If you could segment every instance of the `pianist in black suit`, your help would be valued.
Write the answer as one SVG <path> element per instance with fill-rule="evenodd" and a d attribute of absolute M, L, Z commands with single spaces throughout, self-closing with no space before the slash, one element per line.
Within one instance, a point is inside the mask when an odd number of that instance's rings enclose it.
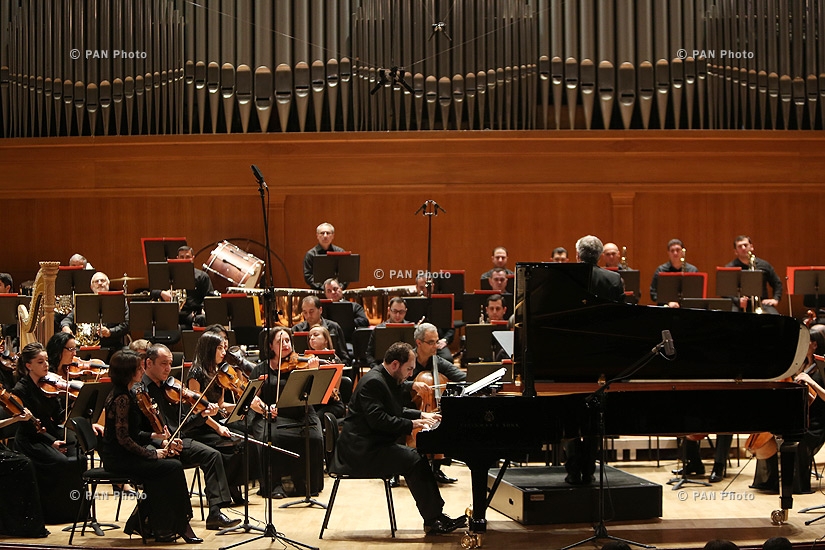
<path fill-rule="evenodd" d="M 814 354 L 820 355 L 825 353 L 825 325 L 815 325 L 810 329 L 811 342 L 803 371 L 794 378 L 795 382 L 806 383 L 816 396 L 809 406 L 809 425 L 797 449 L 793 480 L 793 492 L 799 494 L 811 494 L 811 467 L 813 458 L 825 443 L 825 383 L 819 370 L 815 367 L 809 375 L 804 372 L 809 366 L 814 365 Z M 777 491 L 779 487 L 779 470 L 778 457 L 776 454 L 765 460 L 758 460 L 751 488 L 773 491 Z"/>
<path fill-rule="evenodd" d="M 603 244 L 597 237 L 589 235 L 579 239 L 576 244 L 577 261 L 593 266 L 588 291 L 602 298 L 618 302 L 622 302 L 624 298 L 624 286 L 621 277 L 618 273 L 598 267 L 598 263 L 603 251 Z M 594 480 L 595 464 L 598 448 L 598 439 L 595 435 L 595 425 L 591 431 L 583 430 L 580 437 L 568 440 L 565 444 L 566 456 L 565 467 L 567 471 L 566 482 L 572 484 L 590 483 Z"/>
<path fill-rule="evenodd" d="M 398 342 L 391 345 L 385 354 L 383 364 L 371 370 L 361 378 L 349 404 L 349 409 L 336 450 L 336 460 L 350 467 L 356 475 L 391 476 L 399 473 L 404 476 L 424 522 L 424 531 L 429 534 L 449 533 L 466 524 L 466 515 L 454 520 L 442 512 L 444 503 L 428 461 L 414 449 L 396 443 L 400 437 L 411 433 L 413 429 L 432 427 L 441 416 L 435 413 L 427 413 L 402 407 L 405 390 L 402 384 L 413 372 L 415 365 L 415 356 L 409 344 Z"/>

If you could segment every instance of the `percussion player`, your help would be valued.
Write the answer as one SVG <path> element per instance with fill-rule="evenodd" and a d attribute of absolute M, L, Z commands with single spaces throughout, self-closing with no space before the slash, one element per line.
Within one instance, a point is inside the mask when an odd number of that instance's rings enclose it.
<path fill-rule="evenodd" d="M 323 290 L 323 284 L 314 280 L 313 271 L 315 257 L 319 255 L 325 255 L 329 252 L 343 252 L 344 249 L 332 244 L 335 233 L 334 227 L 329 222 L 323 222 L 316 229 L 316 236 L 318 244 L 306 252 L 304 260 L 303 269 L 305 281 L 309 287 L 318 290 Z M 344 289 L 347 286 L 343 285 Z"/>

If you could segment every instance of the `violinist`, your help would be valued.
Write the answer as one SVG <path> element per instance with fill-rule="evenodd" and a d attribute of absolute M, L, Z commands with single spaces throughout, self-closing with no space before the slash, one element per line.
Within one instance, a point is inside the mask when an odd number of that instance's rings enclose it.
<path fill-rule="evenodd" d="M 6 354 L 6 345 L 4 339 L 0 338 L 0 382 L 7 388 L 13 388 L 16 383 L 16 361 L 11 354 Z"/>
<path fill-rule="evenodd" d="M 224 361 L 228 345 L 226 339 L 214 332 L 204 332 L 199 339 L 196 348 L 194 362 L 187 375 L 186 382 L 187 387 L 194 392 L 201 393 L 206 400 L 217 405 L 226 412 L 231 412 L 235 404 L 227 399 L 231 393 L 223 388 L 215 378 L 219 367 Z M 224 461 L 224 467 L 233 501 L 239 504 L 244 500 L 239 486 L 244 483 L 243 464 L 243 455 L 237 452 L 231 440 L 231 432 L 228 427 L 216 421 L 215 416 L 208 416 L 204 424 L 185 431 L 187 436 L 221 451 Z"/>
<path fill-rule="evenodd" d="M 333 363 L 342 363 L 339 357 L 334 354 L 334 349 L 331 337 L 327 329 L 319 324 L 309 329 L 308 338 L 308 348 L 305 353 L 308 355 L 313 355 L 313 351 L 333 351 L 333 356 L 323 356 Z M 320 419 L 325 412 L 330 412 L 337 418 L 344 418 L 345 414 L 345 407 L 340 398 L 339 392 L 341 380 L 339 380 L 339 387 L 334 391 L 327 404 L 321 404 L 313 406 Z"/>
<path fill-rule="evenodd" d="M 24 454 L 32 460 L 37 471 L 41 502 L 46 523 L 65 523 L 75 520 L 80 500 L 72 500 L 70 494 L 75 490 L 80 491 L 83 487 L 81 475 L 86 468 L 85 456 L 76 452 L 76 440 L 72 431 L 67 431 L 60 425 L 65 422 L 66 414 L 63 401 L 56 396 L 47 394 L 40 388 L 39 383 L 49 372 L 47 353 L 40 343 L 34 342 L 25 346 L 21 352 L 18 361 L 18 381 L 12 392 L 33 415 L 40 420 L 43 431 L 38 431 L 32 422 L 20 423 L 15 440 L 15 450 Z"/>
<path fill-rule="evenodd" d="M 187 436 L 187 430 L 203 424 L 208 416 L 214 416 L 219 408 L 213 403 L 202 414 L 191 414 L 180 429 L 190 407 L 170 403 L 164 388 L 166 381 L 169 377 L 172 365 L 172 352 L 163 344 L 154 344 L 146 350 L 146 368 L 142 381 L 148 393 L 158 406 L 161 418 L 164 424 L 171 433 L 183 432 L 182 442 L 183 447 L 178 457 L 185 468 L 199 466 L 204 472 L 206 494 L 208 499 L 210 511 L 206 521 L 206 529 L 217 530 L 237 525 L 241 519 L 231 519 L 221 512 L 221 508 L 231 504 L 232 498 L 226 476 L 223 459 L 220 451 Z M 145 427 L 150 421 L 145 419 Z"/>
<path fill-rule="evenodd" d="M 466 380 L 466 374 L 451 362 L 446 360 L 437 353 L 438 332 L 436 327 L 429 323 L 421 323 L 416 328 L 414 335 L 416 346 L 414 351 L 416 355 L 416 363 L 412 378 L 416 379 L 420 373 L 432 373 L 435 365 L 439 374 L 451 382 L 461 382 Z M 442 484 L 456 483 L 457 479 L 449 477 L 442 471 L 441 467 L 446 461 L 439 459 L 434 459 L 434 471 L 437 481 Z M 440 395 L 444 388 L 437 387 L 432 389 L 428 387 L 426 391 L 431 392 L 435 395 Z M 440 380 L 433 383 L 440 384 Z"/>
<path fill-rule="evenodd" d="M 291 328 L 293 332 L 304 332 L 309 330 L 312 326 L 321 325 L 325 327 L 333 338 L 335 343 L 335 351 L 344 364 L 348 364 L 350 359 L 349 353 L 347 351 L 347 344 L 345 335 L 340 325 L 334 321 L 324 318 L 320 299 L 316 296 L 312 295 L 304 297 L 301 304 L 302 317 L 305 320 Z"/>
<path fill-rule="evenodd" d="M 168 432 L 161 433 L 141 431 L 142 414 L 129 387 L 141 381 L 144 369 L 139 355 L 129 349 L 115 352 L 111 360 L 110 372 L 113 388 L 105 403 L 106 426 L 100 453 L 105 468 L 113 472 L 138 477 L 142 480 L 147 499 L 139 502 L 140 514 L 133 513 L 123 530 L 128 534 L 141 531 L 140 518 L 148 519 L 149 530 L 153 533 L 156 542 L 172 542 L 180 536 L 188 543 L 199 543 L 203 540 L 197 537 L 189 524 L 192 514 L 186 479 L 181 461 L 174 458 L 175 451 L 183 443 L 178 440 L 167 446 L 170 437 Z"/>
<path fill-rule="evenodd" d="M 301 454 L 301 458 L 295 459 L 276 452 L 261 455 L 261 465 L 270 467 L 269 476 L 265 470 L 262 478 L 271 480 L 271 488 L 262 482 L 260 495 L 271 498 L 283 498 L 287 496 L 304 496 L 305 480 L 305 445 L 301 426 L 304 422 L 304 407 L 277 408 L 276 403 L 287 382 L 290 372 L 297 368 L 315 368 L 320 364 L 316 357 L 302 358 L 293 351 L 290 329 L 276 328 L 269 332 L 266 339 L 266 348 L 268 355 L 252 372 L 250 379 L 267 376 L 259 395 L 252 401 L 251 408 L 253 412 L 250 427 L 253 438 L 263 441 L 270 441 L 276 446 Z M 323 463 L 324 441 L 318 417 L 314 409 L 309 408 L 310 440 L 310 491 L 314 497 L 323 489 Z M 296 425 L 288 428 L 277 428 L 286 425 Z"/>
<path fill-rule="evenodd" d="M 50 371 L 65 379 L 69 379 L 68 372 L 68 366 L 74 362 L 75 354 L 78 349 L 75 338 L 71 333 L 59 332 L 53 335 L 46 344 L 46 349 Z"/>
<path fill-rule="evenodd" d="M 45 525 L 41 505 L 35 468 L 31 460 L 23 454 L 12 451 L 0 442 L 0 535 L 13 537 L 38 538 L 46 537 L 50 534 Z M 20 422 L 32 419 L 31 412 L 24 408 L 22 414 L 12 415 L 5 411 L 6 415 L 0 421 L 0 430 L 4 430 Z"/>
<path fill-rule="evenodd" d="M 804 367 L 794 380 L 799 383 L 807 384 L 812 395 L 816 396 L 808 407 L 809 425 L 797 448 L 793 479 L 793 492 L 797 494 L 807 494 L 812 492 L 810 483 L 812 459 L 825 443 L 825 383 L 819 370 L 816 366 L 814 355 L 822 355 L 825 351 L 825 325 L 814 325 L 810 330 L 810 344 Z M 778 455 L 774 455 L 766 460 L 758 460 L 751 488 L 770 491 L 779 491 Z"/>

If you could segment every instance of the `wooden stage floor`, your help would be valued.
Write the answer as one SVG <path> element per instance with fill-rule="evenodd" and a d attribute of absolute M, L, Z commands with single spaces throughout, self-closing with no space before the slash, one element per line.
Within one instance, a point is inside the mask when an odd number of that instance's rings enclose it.
<path fill-rule="evenodd" d="M 806 527 L 803 522 L 818 516 L 797 512 L 804 507 L 825 504 L 825 485 L 820 481 L 811 481 L 818 492 L 810 495 L 797 495 L 787 523 L 780 526 L 771 525 L 771 512 L 778 507 L 779 497 L 749 489 L 755 463 L 742 460 L 739 468 L 734 461 L 724 482 L 709 487 L 689 486 L 682 492 L 663 486 L 663 518 L 638 522 L 608 522 L 608 534 L 668 549 L 699 549 L 710 539 L 722 538 L 734 541 L 741 547 L 759 547 L 768 537 L 784 536 L 796 543 L 810 543 L 825 535 L 825 520 Z M 283 501 L 274 501 L 273 524 L 285 536 L 305 544 L 331 550 L 403 548 L 409 550 L 460 548 L 461 534 L 425 538 L 420 517 L 407 487 L 393 489 L 399 530 L 395 539 L 390 538 L 389 523 L 382 485 L 379 481 L 343 481 L 324 540 L 317 539 L 325 510 L 300 506 L 278 510 Z M 590 524 L 524 526 L 491 509 L 488 514 L 488 533 L 483 541 L 484 548 L 515 550 L 540 548 L 557 549 L 591 536 L 594 530 Z M 459 463 L 445 469 L 449 476 L 460 478 L 457 484 L 441 488 L 447 514 L 459 515 L 471 501 L 469 470 Z M 145 548 L 138 537 L 130 540 L 121 530 L 113 530 L 100 537 L 88 532 L 84 537 L 75 536 L 74 545 L 98 548 Z M 612 465 L 656 483 L 665 484 L 675 463 L 617 462 Z M 217 536 L 215 531 L 206 531 L 198 510 L 192 523 L 195 532 L 206 540 L 198 548 L 215 549 L 253 538 L 253 534 L 242 533 Z M 69 534 L 62 532 L 63 525 L 47 526 L 52 534 L 44 539 L 0 539 L 0 547 L 32 546 L 53 548 L 67 545 Z M 266 518 L 264 500 L 253 494 L 250 506 L 251 523 L 260 525 Z M 98 501 L 98 520 L 113 523 L 116 503 L 111 499 Z M 239 547 L 243 549 L 282 548 L 281 544 L 265 539 Z M 332 487 L 332 481 L 328 480 L 318 500 L 327 503 Z M 231 517 L 243 517 L 241 507 L 224 510 Z M 121 528 L 132 506 L 126 501 L 121 514 Z M 601 548 L 604 540 L 582 546 L 586 549 Z M 741 468 L 743 474 L 733 478 Z"/>

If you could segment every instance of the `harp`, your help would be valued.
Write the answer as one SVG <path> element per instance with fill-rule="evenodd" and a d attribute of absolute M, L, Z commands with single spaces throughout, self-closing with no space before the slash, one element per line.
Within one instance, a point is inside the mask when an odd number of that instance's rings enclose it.
<path fill-rule="evenodd" d="M 18 306 L 18 332 L 20 340 L 20 348 L 31 342 L 45 342 L 49 340 L 54 332 L 55 284 L 59 266 L 59 262 L 40 261 L 40 268 L 35 279 L 31 301 L 28 308 L 22 304 Z"/>

